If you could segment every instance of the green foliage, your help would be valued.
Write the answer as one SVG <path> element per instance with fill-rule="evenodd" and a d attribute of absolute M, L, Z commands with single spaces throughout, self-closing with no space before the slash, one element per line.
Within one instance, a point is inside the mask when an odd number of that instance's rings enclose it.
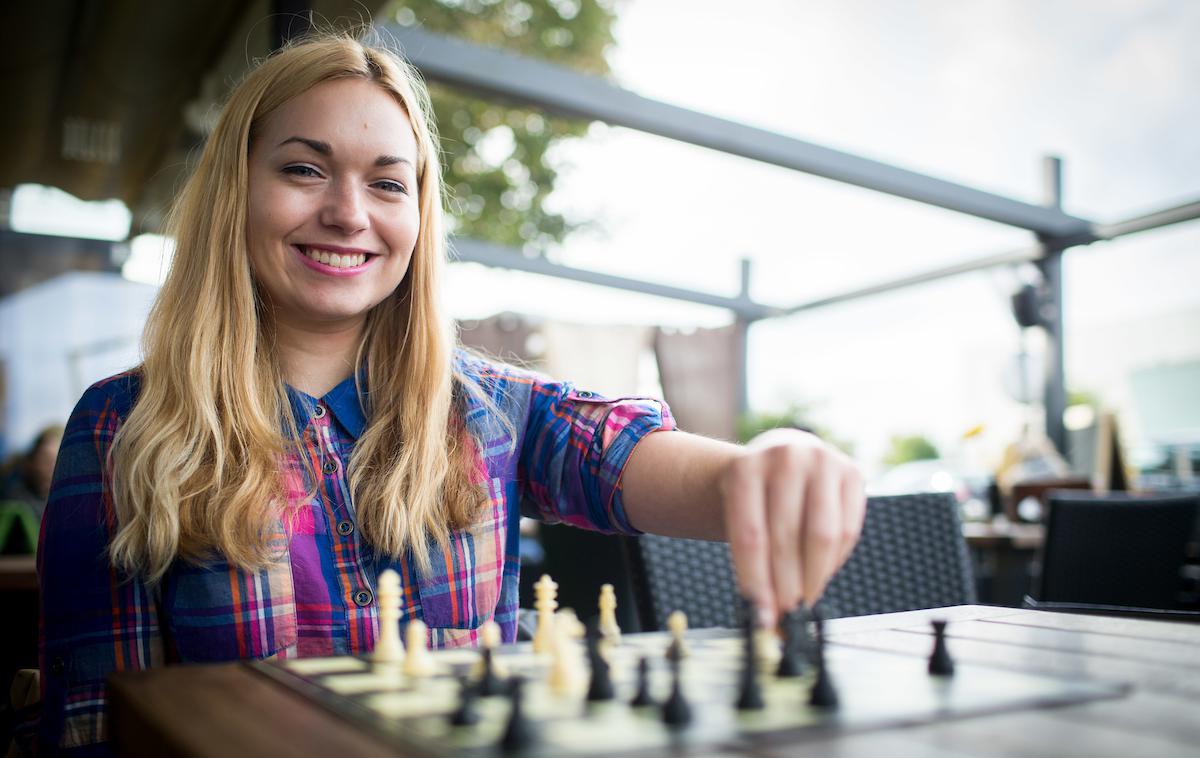
<path fill-rule="evenodd" d="M 921 435 L 912 435 L 910 436 L 892 436 L 890 443 L 890 449 L 884 458 L 884 463 L 891 466 L 918 460 L 936 459 L 940 456 L 937 448 L 929 439 Z"/>
<path fill-rule="evenodd" d="M 779 428 L 794 428 L 811 432 L 849 455 L 853 455 L 853 445 L 849 441 L 837 438 L 830 429 L 812 421 L 812 410 L 809 406 L 797 403 L 793 403 L 781 412 L 746 413 L 738 420 L 738 440 L 743 443 L 768 430 Z"/>
<path fill-rule="evenodd" d="M 561 242 L 573 226 L 564 216 L 543 209 L 544 199 L 552 192 L 558 172 L 549 155 L 555 143 L 585 134 L 587 123 L 549 116 L 537 110 L 477 98 L 468 93 L 431 83 L 430 94 L 440 133 L 452 233 L 511 246 L 542 251 L 552 243 Z M 511 51 L 602 77 L 610 72 L 603 53 L 613 42 L 612 27 L 615 17 L 612 0 L 392 0 L 380 15 L 404 25 L 418 24 L 428 30 Z"/>

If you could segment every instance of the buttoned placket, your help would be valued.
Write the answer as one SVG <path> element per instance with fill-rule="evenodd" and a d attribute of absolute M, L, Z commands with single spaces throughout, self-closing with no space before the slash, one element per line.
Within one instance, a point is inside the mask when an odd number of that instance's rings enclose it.
<path fill-rule="evenodd" d="M 352 502 L 340 503 L 335 502 L 333 513 L 339 517 L 333 528 L 337 535 L 334 539 L 350 542 L 355 560 L 355 566 L 358 575 L 357 588 L 353 590 L 350 598 L 356 606 L 363 608 L 370 606 L 376 600 L 371 580 L 365 568 L 366 563 L 363 556 L 355 522 Z M 341 476 L 343 467 L 336 447 L 333 441 L 331 426 L 333 422 L 323 401 L 319 401 L 312 412 L 312 426 L 316 434 L 321 460 L 321 473 L 324 479 Z M 328 482 L 324 482 L 325 488 L 329 493 L 335 488 Z M 345 513 L 337 513 L 340 507 Z"/>

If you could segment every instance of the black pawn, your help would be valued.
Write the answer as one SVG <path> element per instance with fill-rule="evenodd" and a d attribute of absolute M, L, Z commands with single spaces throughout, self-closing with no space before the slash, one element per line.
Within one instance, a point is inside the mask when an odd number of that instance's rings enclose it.
<path fill-rule="evenodd" d="M 681 682 L 680 661 L 676 659 L 671 662 L 672 672 L 672 688 L 670 696 L 664 703 L 662 707 L 662 721 L 671 728 L 681 728 L 690 723 L 692 716 L 690 705 L 682 694 Z"/>
<path fill-rule="evenodd" d="M 778 678 L 794 678 L 803 675 L 806 667 L 804 655 L 801 651 L 804 630 L 800 627 L 802 623 L 799 609 L 784 613 L 781 619 L 781 628 L 783 639 L 782 654 L 776 672 Z"/>
<path fill-rule="evenodd" d="M 477 689 L 472 685 L 467 677 L 461 677 L 460 682 L 460 703 L 458 709 L 451 715 L 451 724 L 455 726 L 467 726 L 475 724 L 479 721 L 479 715 L 476 709 Z"/>
<path fill-rule="evenodd" d="M 953 676 L 955 668 L 953 659 L 949 655 L 945 638 L 945 630 L 947 622 L 943 620 L 932 621 L 935 637 L 935 643 L 928 664 L 928 671 L 930 675 L 948 677 Z"/>
<path fill-rule="evenodd" d="M 536 742 L 536 735 L 534 725 L 523 715 L 523 678 L 515 674 L 509 682 L 509 696 L 511 700 L 511 707 L 508 722 L 501 743 L 501 747 L 504 752 L 518 752 L 529 748 Z"/>
<path fill-rule="evenodd" d="M 493 658 L 493 649 L 485 647 L 482 651 L 482 672 L 477 685 L 478 694 L 482 696 L 487 697 L 503 694 L 504 688 L 502 681 L 496 674 Z"/>
<path fill-rule="evenodd" d="M 655 703 L 650 693 L 649 676 L 649 659 L 644 656 L 639 659 L 638 668 L 637 690 L 634 698 L 630 701 L 630 705 L 634 707 L 642 707 L 654 705 Z"/>
<path fill-rule="evenodd" d="M 597 625 L 591 625 L 589 629 L 587 640 L 587 653 L 591 671 L 591 675 L 587 699 L 590 702 L 608 701 L 614 699 L 614 691 L 608 663 L 600 652 L 599 646 L 601 635 Z"/>
<path fill-rule="evenodd" d="M 816 619 L 816 679 L 810 691 L 809 704 L 814 707 L 826 709 L 836 709 L 839 704 L 839 697 L 828 671 L 825 656 L 825 644 L 823 622 L 819 615 Z"/>
<path fill-rule="evenodd" d="M 743 626 L 744 638 L 744 646 L 743 665 L 740 678 L 739 696 L 735 706 L 740 710 L 760 710 L 765 706 L 758 680 L 758 672 L 757 657 L 755 647 L 755 615 L 751 612 L 746 612 Z"/>

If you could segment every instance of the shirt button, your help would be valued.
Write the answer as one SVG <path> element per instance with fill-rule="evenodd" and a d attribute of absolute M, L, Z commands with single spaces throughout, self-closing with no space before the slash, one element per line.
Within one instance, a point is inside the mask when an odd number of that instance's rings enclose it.
<path fill-rule="evenodd" d="M 337 525 L 337 530 L 340 535 L 347 536 L 353 533 L 354 529 L 354 524 L 349 520 L 342 520 Z"/>
<path fill-rule="evenodd" d="M 577 393 L 580 398 L 590 398 L 594 396 L 594 393 L 590 391 L 581 391 Z"/>
<path fill-rule="evenodd" d="M 353 597 L 354 602 L 360 607 L 364 607 L 370 604 L 373 599 L 372 593 L 368 590 L 363 589 L 356 592 Z"/>
<path fill-rule="evenodd" d="M 319 419 L 324 418 L 326 414 L 326 410 L 323 404 L 318 403 L 314 409 L 312 414 L 314 418 Z"/>
<path fill-rule="evenodd" d="M 337 461 L 333 459 L 327 459 L 322 465 L 322 471 L 327 475 L 331 475 L 337 472 L 339 467 Z"/>

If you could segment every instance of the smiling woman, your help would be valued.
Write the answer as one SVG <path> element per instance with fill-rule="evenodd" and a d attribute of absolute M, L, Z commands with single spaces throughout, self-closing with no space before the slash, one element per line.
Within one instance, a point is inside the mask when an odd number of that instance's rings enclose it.
<path fill-rule="evenodd" d="M 48 503 L 38 555 L 42 597 L 42 702 L 39 740 L 47 755 L 65 747 L 104 753 L 106 678 L 111 671 L 176 662 L 370 653 L 381 633 L 375 586 L 386 568 L 400 575 L 400 624 L 423 620 L 432 646 L 476 645 L 486 622 L 496 621 L 506 642 L 515 640 L 518 608 L 519 518 L 523 514 L 604 532 L 634 534 L 641 528 L 675 536 L 729 538 L 744 593 L 756 603 L 763 625 L 807 598 L 814 601 L 856 541 L 864 509 L 861 479 L 846 457 L 797 430 L 772 430 L 744 448 L 683 433 L 655 434 L 675 427 L 664 403 L 644 398 L 608 398 L 458 350 L 438 295 L 445 254 L 437 144 L 421 82 L 399 56 L 346 37 L 320 37 L 293 43 L 258 66 L 233 92 L 172 212 L 173 263 L 146 327 L 143 364 L 88 388 L 67 425 Z"/>

